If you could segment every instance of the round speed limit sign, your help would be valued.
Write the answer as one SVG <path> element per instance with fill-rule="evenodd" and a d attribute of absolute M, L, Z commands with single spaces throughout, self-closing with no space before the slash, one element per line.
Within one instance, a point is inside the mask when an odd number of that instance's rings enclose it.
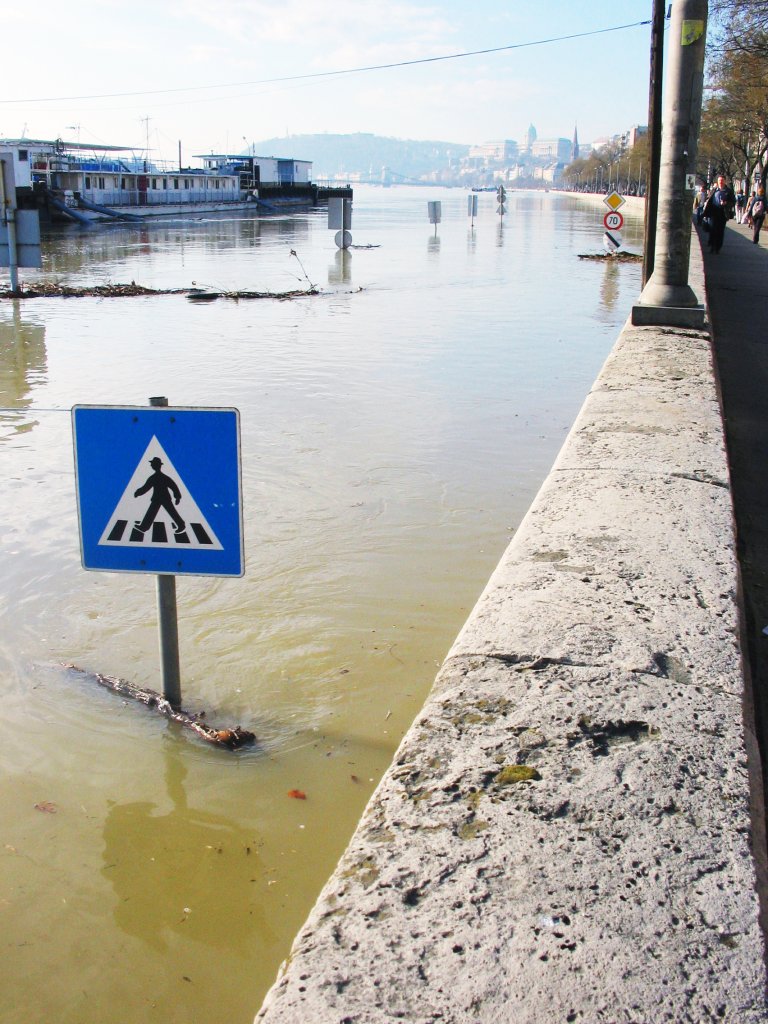
<path fill-rule="evenodd" d="M 604 216 L 603 221 L 605 228 L 609 230 L 617 230 L 621 229 L 624 223 L 624 218 L 620 212 L 609 212 Z"/>

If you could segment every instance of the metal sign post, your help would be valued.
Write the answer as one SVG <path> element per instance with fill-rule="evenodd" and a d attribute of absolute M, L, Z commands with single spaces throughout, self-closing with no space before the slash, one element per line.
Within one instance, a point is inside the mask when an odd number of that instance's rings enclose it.
<path fill-rule="evenodd" d="M 178 624 L 175 576 L 158 574 L 156 578 L 159 637 L 162 689 L 163 694 L 174 709 L 181 708 L 181 685 L 178 634 Z M 157 407 L 168 407 L 167 397 L 158 396 L 149 398 L 150 406 Z"/>
<path fill-rule="evenodd" d="M 163 694 L 173 708 L 181 703 L 175 575 L 243 576 L 244 568 L 239 433 L 239 415 L 236 409 L 196 409 L 169 407 L 166 397 L 154 397 L 148 407 L 111 407 L 77 406 L 72 409 L 79 527 L 83 568 L 93 570 L 157 574 L 157 597 Z"/>
<path fill-rule="evenodd" d="M 621 247 L 622 239 L 619 229 L 623 226 L 623 215 L 618 211 L 627 201 L 616 190 L 612 190 L 603 200 L 609 211 L 603 218 L 604 231 L 603 240 L 604 247 L 609 254 L 616 252 Z"/>
<path fill-rule="evenodd" d="M 499 185 L 497 188 L 497 201 L 498 203 L 497 212 L 500 218 L 500 223 L 503 223 L 503 215 L 507 212 L 505 204 L 506 196 L 506 191 L 503 185 Z"/>

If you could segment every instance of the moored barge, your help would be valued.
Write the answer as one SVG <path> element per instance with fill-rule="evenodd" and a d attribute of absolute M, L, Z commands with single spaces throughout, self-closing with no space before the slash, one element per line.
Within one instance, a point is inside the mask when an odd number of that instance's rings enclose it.
<path fill-rule="evenodd" d="M 265 214 L 281 212 L 294 207 L 311 207 L 326 202 L 330 195 L 352 196 L 351 188 L 324 188 L 311 182 L 312 161 L 236 154 L 211 154 L 194 158 L 202 161 L 202 167 L 165 168 L 135 155 L 131 148 L 118 146 L 94 146 L 57 140 L 0 139 L 0 149 L 13 155 L 18 207 L 39 209 L 43 221 L 89 223 L 93 221 L 124 220 L 255 210 Z"/>

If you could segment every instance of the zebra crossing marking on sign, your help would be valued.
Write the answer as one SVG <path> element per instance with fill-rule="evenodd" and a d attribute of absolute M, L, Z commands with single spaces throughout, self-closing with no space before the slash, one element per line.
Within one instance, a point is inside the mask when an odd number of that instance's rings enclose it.
<path fill-rule="evenodd" d="M 153 436 L 97 542 L 101 545 L 127 545 L 140 544 L 150 547 L 164 547 L 182 544 L 190 549 L 207 547 L 213 550 L 222 550 L 221 544 L 157 438 Z"/>

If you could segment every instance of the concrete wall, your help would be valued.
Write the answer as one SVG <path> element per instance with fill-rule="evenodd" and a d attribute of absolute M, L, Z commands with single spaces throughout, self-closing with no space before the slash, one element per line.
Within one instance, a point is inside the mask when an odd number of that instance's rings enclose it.
<path fill-rule="evenodd" d="M 566 195 L 578 199 L 581 203 L 598 208 L 604 213 L 609 212 L 609 208 L 604 204 L 605 195 L 597 193 L 590 193 L 568 192 L 553 189 L 559 194 Z M 645 212 L 646 201 L 644 197 L 630 196 L 624 196 L 625 201 L 624 205 L 620 208 L 623 215 L 632 214 L 638 216 L 644 216 Z"/>
<path fill-rule="evenodd" d="M 397 1020 L 459 1024 L 728 1021 L 749 1024 L 766 1021 L 765 976 L 752 855 L 737 599 L 738 582 L 727 466 L 707 332 L 626 326 L 588 398 L 556 463 L 443 666 L 424 709 L 408 733 L 257 1018 L 262 1024 L 386 1024 Z M 691 283 L 703 295 L 700 258 L 694 253 Z"/>

